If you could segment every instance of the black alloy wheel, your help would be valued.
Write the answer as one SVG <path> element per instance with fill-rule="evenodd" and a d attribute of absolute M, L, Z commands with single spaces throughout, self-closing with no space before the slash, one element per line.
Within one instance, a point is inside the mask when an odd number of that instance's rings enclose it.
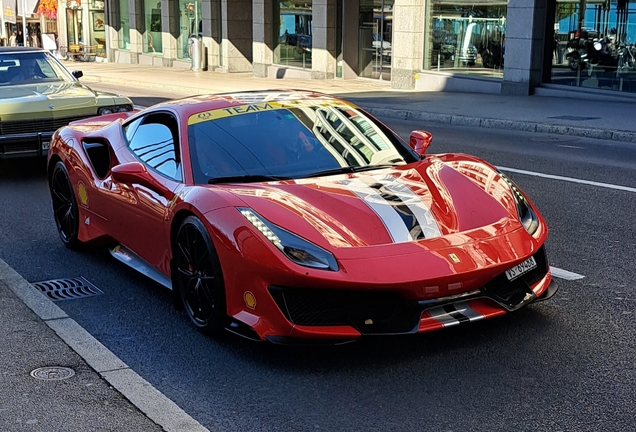
<path fill-rule="evenodd" d="M 55 165 L 49 180 L 49 185 L 52 201 L 54 218 L 57 227 L 58 233 L 63 243 L 70 249 L 76 249 L 80 247 L 81 242 L 78 238 L 79 228 L 79 221 L 78 206 L 73 191 L 67 170 L 63 162 L 59 161 Z"/>
<path fill-rule="evenodd" d="M 225 295 L 221 266 L 210 236 L 202 222 L 194 216 L 189 216 L 182 223 L 176 236 L 173 255 L 174 262 L 173 289 L 177 290 L 187 313 L 194 325 L 203 333 L 214 336 L 221 335 L 228 321 L 227 317 Z"/>

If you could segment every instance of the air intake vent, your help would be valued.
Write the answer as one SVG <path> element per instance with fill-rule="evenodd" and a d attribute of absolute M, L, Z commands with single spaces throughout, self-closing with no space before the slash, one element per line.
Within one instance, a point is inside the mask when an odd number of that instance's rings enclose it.
<path fill-rule="evenodd" d="M 77 299 L 97 295 L 104 293 L 83 277 L 76 278 L 58 279 L 33 283 L 33 285 L 54 301 Z"/>

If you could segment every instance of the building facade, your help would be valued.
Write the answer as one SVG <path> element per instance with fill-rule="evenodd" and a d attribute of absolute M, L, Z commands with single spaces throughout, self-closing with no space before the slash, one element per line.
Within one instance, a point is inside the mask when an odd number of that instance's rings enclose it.
<path fill-rule="evenodd" d="M 90 5 L 80 4 L 83 34 L 92 41 L 104 40 L 108 61 L 166 67 L 190 68 L 194 39 L 203 49 L 203 69 L 227 72 L 252 72 L 255 77 L 339 79 L 361 78 L 388 81 L 396 89 L 463 91 L 529 95 L 538 87 L 636 93 L 636 8 L 630 12 L 629 0 L 106 0 L 101 11 L 105 19 L 103 32 L 97 30 Z M 74 21 L 65 3 L 67 23 Z M 71 36 L 70 30 L 66 29 L 59 33 Z"/>

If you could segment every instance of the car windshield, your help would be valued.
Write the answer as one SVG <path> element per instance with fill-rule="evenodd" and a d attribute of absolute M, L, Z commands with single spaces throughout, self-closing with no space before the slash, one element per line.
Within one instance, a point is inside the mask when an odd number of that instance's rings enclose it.
<path fill-rule="evenodd" d="M 327 100 L 276 101 L 259 102 L 198 113 L 190 117 L 188 131 L 190 154 L 195 184 L 231 182 L 264 181 L 268 178 L 275 179 L 292 179 L 365 170 L 385 166 L 400 165 L 418 160 L 409 148 L 387 128 L 357 108 L 342 101 Z"/>
<path fill-rule="evenodd" d="M 0 52 L 0 86 L 6 86 L 23 84 L 46 83 L 64 81 L 69 82 L 73 81 L 73 77 L 64 68 L 52 55 L 46 52 Z"/>

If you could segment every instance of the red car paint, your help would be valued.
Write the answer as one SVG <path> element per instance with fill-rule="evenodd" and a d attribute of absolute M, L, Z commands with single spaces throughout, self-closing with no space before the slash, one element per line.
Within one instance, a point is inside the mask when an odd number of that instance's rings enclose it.
<path fill-rule="evenodd" d="M 520 223 L 513 193 L 494 166 L 475 157 L 459 154 L 429 155 L 407 164 L 363 172 L 267 182 L 195 185 L 192 164 L 182 163 L 182 181 L 170 179 L 149 168 L 144 173 L 149 184 L 121 183 L 113 180 L 113 170 L 125 163 L 141 163 L 127 145 L 121 126 L 151 112 L 168 112 L 179 122 L 179 152 L 182 161 L 189 161 L 188 118 L 215 110 L 243 110 L 246 102 L 231 95 L 195 97 L 164 103 L 139 112 L 117 114 L 76 122 L 56 132 L 48 155 L 50 168 L 60 159 L 67 168 L 79 209 L 79 240 L 86 242 L 104 241 L 125 245 L 166 277 L 171 278 L 172 238 L 176 224 L 188 213 L 202 221 L 209 232 L 223 269 L 228 316 L 253 330 L 259 339 L 294 338 L 312 338 L 336 340 L 356 339 L 365 333 L 364 324 L 312 325 L 293 323 L 275 299 L 270 286 L 315 290 L 319 292 L 380 292 L 395 296 L 408 305 L 418 305 L 419 323 L 411 330 L 382 333 L 408 333 L 435 330 L 465 322 L 502 315 L 516 307 L 505 308 L 479 290 L 511 268 L 540 252 L 548 234 L 546 223 L 534 206 L 528 201 L 537 218 L 538 228 L 531 236 Z M 395 242 L 383 218 L 346 183 L 352 181 L 369 181 L 380 178 L 396 181 L 429 210 L 439 230 L 438 235 L 421 240 Z M 338 263 L 339 271 L 326 271 L 297 265 L 285 256 L 236 209 L 250 208 L 263 218 L 332 253 Z M 110 162 L 106 173 L 98 175 L 83 145 L 91 142 L 107 143 Z M 546 261 L 544 272 L 529 288 L 535 296 L 522 304 L 552 295 L 550 271 Z M 294 93 L 295 100 L 308 101 L 326 99 L 339 103 L 337 99 L 314 93 Z M 455 311 L 444 312 L 439 304 L 425 302 L 441 299 Z"/>

